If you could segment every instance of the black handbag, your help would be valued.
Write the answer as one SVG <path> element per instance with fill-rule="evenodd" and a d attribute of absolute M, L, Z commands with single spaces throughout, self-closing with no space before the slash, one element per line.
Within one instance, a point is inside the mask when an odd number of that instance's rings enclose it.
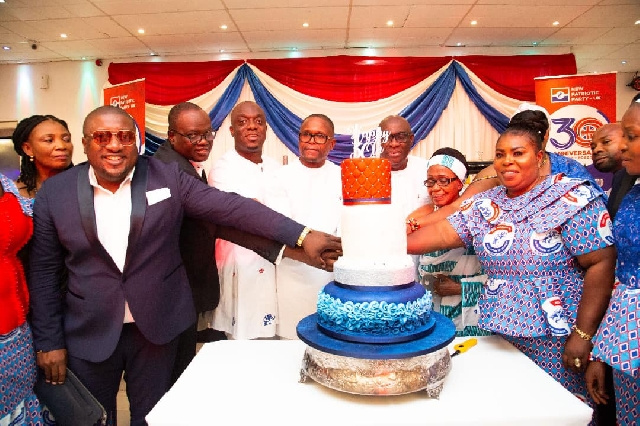
<path fill-rule="evenodd" d="M 57 424 L 61 426 L 102 426 L 106 425 L 107 415 L 105 409 L 72 372 L 67 367 L 66 374 L 66 381 L 62 384 L 54 385 L 45 381 L 45 377 L 43 371 L 38 368 L 38 377 L 35 385 L 34 390 L 42 405 L 49 409 Z"/>

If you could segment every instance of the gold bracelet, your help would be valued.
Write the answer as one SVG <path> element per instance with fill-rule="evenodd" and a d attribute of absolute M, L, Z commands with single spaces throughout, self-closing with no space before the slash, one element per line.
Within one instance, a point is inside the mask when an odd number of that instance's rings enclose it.
<path fill-rule="evenodd" d="M 497 175 L 492 175 L 494 176 L 486 176 L 478 178 L 474 178 L 471 183 L 477 182 L 480 181 L 489 179 L 493 179 L 497 178 Z"/>
<path fill-rule="evenodd" d="M 414 218 L 409 218 L 408 220 L 407 218 L 406 224 L 409 225 L 411 233 L 412 232 L 414 232 L 420 229 L 420 225 L 418 221 Z"/>
<path fill-rule="evenodd" d="M 571 328 L 581 339 L 591 342 L 593 338 L 593 336 L 588 334 L 581 330 L 574 324 Z"/>
<path fill-rule="evenodd" d="M 302 244 L 307 235 L 311 232 L 311 229 L 309 227 L 305 227 L 301 233 L 296 243 L 297 248 L 298 247 L 302 247 Z"/>

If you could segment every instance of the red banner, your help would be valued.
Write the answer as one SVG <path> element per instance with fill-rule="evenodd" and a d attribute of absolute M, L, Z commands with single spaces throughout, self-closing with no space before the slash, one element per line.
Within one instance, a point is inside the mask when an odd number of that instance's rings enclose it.
<path fill-rule="evenodd" d="M 616 74 L 612 73 L 570 76 L 542 77 L 535 78 L 536 103 L 547 109 L 551 117 L 549 140 L 545 150 L 568 156 L 584 164 L 589 166 L 592 162 L 590 144 L 593 133 L 604 124 L 616 121 Z"/>
<path fill-rule="evenodd" d="M 131 115 L 134 119 L 138 128 L 140 137 L 138 143 L 138 153 L 145 153 L 145 116 L 146 112 L 145 103 L 145 79 L 140 79 L 120 84 L 104 89 L 104 105 L 112 105 L 121 108 Z"/>
<path fill-rule="evenodd" d="M 414 85 L 428 77 L 453 59 L 461 63 L 493 89 L 504 95 L 516 99 L 534 101 L 534 78 L 539 76 L 565 74 L 576 74 L 576 64 L 574 54 L 553 55 L 485 56 L 478 55 L 449 57 L 376 57 L 338 56 L 286 59 L 250 59 L 246 61 L 279 82 L 303 94 L 337 102 L 364 102 L 377 100 L 391 96 Z M 236 68 L 242 64 L 242 60 L 195 62 L 157 62 L 111 63 L 108 70 L 110 84 L 117 84 L 141 78 L 146 78 L 147 102 L 157 105 L 172 105 L 195 98 L 215 88 Z"/>

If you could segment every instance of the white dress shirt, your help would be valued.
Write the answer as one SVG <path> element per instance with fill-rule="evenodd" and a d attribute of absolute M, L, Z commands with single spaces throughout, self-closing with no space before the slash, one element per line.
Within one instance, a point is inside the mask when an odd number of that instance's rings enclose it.
<path fill-rule="evenodd" d="M 127 252 L 130 227 L 132 205 L 131 198 L 131 181 L 135 167 L 125 178 L 115 193 L 103 188 L 97 181 L 94 170 L 90 165 L 89 170 L 89 181 L 94 191 L 94 205 L 97 233 L 99 240 L 121 272 L 123 271 Z M 123 319 L 124 323 L 135 322 L 126 301 L 125 302 L 125 314 Z"/>

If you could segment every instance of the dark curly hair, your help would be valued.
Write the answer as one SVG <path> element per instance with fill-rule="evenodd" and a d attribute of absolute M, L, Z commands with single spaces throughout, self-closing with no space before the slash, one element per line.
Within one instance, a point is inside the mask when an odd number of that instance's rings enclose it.
<path fill-rule="evenodd" d="M 62 125 L 69 132 L 68 124 L 63 120 L 51 115 L 34 115 L 20 121 L 13 133 L 12 138 L 15 152 L 21 157 L 20 175 L 16 181 L 24 184 L 28 193 L 36 189 L 37 178 L 37 172 L 35 164 L 29 158 L 24 151 L 22 147 L 25 142 L 29 140 L 31 133 L 36 126 L 45 121 L 54 121 Z"/>
<path fill-rule="evenodd" d="M 536 110 L 526 110 L 518 113 L 511 118 L 507 128 L 503 134 L 510 130 L 518 129 L 518 132 L 512 131 L 508 133 L 521 135 L 526 133 L 531 135 L 531 137 L 538 149 L 542 149 L 544 138 L 549 128 L 549 122 L 547 117 L 542 111 Z"/>
<path fill-rule="evenodd" d="M 544 133 L 540 133 L 540 131 L 530 126 L 525 125 L 517 123 L 513 125 L 510 124 L 501 135 L 500 138 L 506 135 L 524 136 L 529 138 L 529 139 L 536 149 L 539 151 L 543 149 L 543 143 Z"/>

